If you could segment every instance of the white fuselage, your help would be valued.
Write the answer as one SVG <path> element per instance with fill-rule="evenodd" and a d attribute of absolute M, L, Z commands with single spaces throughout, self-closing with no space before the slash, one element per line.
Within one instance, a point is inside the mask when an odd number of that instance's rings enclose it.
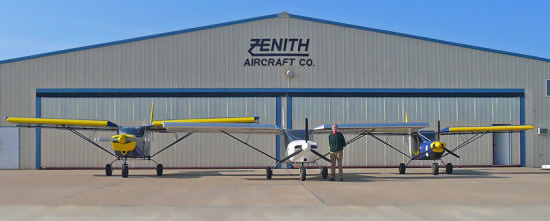
<path fill-rule="evenodd" d="M 297 140 L 289 143 L 287 147 L 287 156 L 288 156 L 301 149 L 303 151 L 289 159 L 293 163 L 312 163 L 315 159 L 319 158 L 309 150 L 313 150 L 317 151 L 318 150 L 318 146 L 316 142 L 310 141 L 301 140 Z"/>

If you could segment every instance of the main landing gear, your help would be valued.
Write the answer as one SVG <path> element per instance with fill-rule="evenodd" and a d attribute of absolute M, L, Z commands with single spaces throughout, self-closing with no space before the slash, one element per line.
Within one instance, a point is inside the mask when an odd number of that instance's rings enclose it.
<path fill-rule="evenodd" d="M 434 175 L 438 175 L 439 173 L 439 164 L 435 162 L 433 163 L 432 164 L 432 174 Z M 447 163 L 446 165 L 445 163 L 445 170 L 446 174 L 452 174 L 453 172 L 453 165 L 451 163 Z"/>
<path fill-rule="evenodd" d="M 124 164 L 123 162 L 121 170 L 122 172 L 122 176 L 123 178 L 127 178 L 129 174 L 129 168 L 128 164 L 127 164 L 124 159 Z M 113 163 L 118 160 L 118 159 L 108 164 L 106 164 L 105 169 L 106 176 L 112 176 L 113 166 L 112 168 L 112 163 Z M 157 176 L 162 176 L 163 174 L 163 165 L 161 164 L 157 164 L 156 168 L 156 172 Z"/>
<path fill-rule="evenodd" d="M 431 164 L 432 174 L 434 175 L 438 175 L 439 173 L 439 164 L 435 162 Z M 445 163 L 446 174 L 452 174 L 453 172 L 453 166 L 451 163 L 447 163 L 446 165 Z M 399 174 L 405 174 L 406 168 L 406 164 L 402 163 L 400 163 L 399 166 Z"/>
<path fill-rule="evenodd" d="M 322 179 L 327 179 L 328 177 L 328 169 L 327 167 L 323 167 L 321 170 L 321 173 Z"/>
<path fill-rule="evenodd" d="M 305 182 L 307 173 L 306 171 L 306 167 L 303 165 L 301 165 L 299 169 L 300 175 L 300 180 Z M 320 171 L 320 172 L 322 179 L 327 179 L 328 177 L 328 168 L 326 167 L 322 167 Z M 272 179 L 273 173 L 273 169 L 270 167 L 266 167 L 266 177 L 268 180 Z"/>

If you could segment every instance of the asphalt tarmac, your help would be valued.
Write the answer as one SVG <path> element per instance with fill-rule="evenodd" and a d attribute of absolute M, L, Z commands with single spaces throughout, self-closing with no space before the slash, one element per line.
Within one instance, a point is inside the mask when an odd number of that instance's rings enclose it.
<path fill-rule="evenodd" d="M 454 174 L 445 174 L 443 168 L 438 176 L 432 175 L 429 168 L 408 168 L 406 174 L 398 174 L 397 168 L 381 169 L 345 169 L 345 182 L 322 180 L 318 169 L 308 169 L 307 181 L 299 181 L 297 169 L 276 169 L 272 180 L 265 180 L 265 170 L 237 169 L 197 170 L 165 170 L 163 176 L 158 177 L 154 170 L 131 170 L 128 178 L 120 177 L 120 170 L 115 170 L 110 178 L 101 170 L 0 170 L 0 220 L 150 220 L 154 219 L 171 220 L 279 220 L 283 219 L 312 220 L 333 220 L 337 219 L 354 220 L 514 220 L 522 219 L 537 220 L 550 220 L 550 171 L 533 168 L 513 168 L 455 168 Z"/>

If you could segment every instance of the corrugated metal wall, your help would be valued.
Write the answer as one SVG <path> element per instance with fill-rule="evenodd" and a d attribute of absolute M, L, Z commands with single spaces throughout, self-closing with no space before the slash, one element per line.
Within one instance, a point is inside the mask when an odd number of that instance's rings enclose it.
<path fill-rule="evenodd" d="M 545 96 L 545 79 L 550 78 L 550 62 L 491 52 L 350 27 L 283 16 L 279 17 L 229 25 L 154 38 L 5 63 L 0 63 L 0 114 L 4 116 L 35 116 L 35 88 L 248 88 L 252 87 L 259 88 L 520 88 L 526 90 L 526 122 L 545 128 L 550 128 L 550 116 L 546 113 L 550 108 L 550 102 Z M 249 58 L 250 38 L 310 38 L 309 56 L 316 66 L 251 67 L 243 66 L 245 59 Z M 550 162 L 549 136 L 536 136 L 533 132 L 527 132 L 527 166 L 537 166 Z M 34 168 L 35 130 L 21 130 L 21 163 L 23 168 Z M 288 78 L 285 74 L 291 68 L 295 73 L 294 78 Z M 3 120 L 0 125 L 7 125 Z"/>
<path fill-rule="evenodd" d="M 275 124 L 276 110 L 276 103 L 275 98 L 264 97 L 260 98 L 246 97 L 224 98 L 187 98 L 42 98 L 42 116 L 52 118 L 100 119 L 109 120 L 123 126 L 137 126 L 149 124 L 151 103 L 155 102 L 155 119 L 182 119 L 216 117 L 255 116 L 259 116 L 261 123 Z M 221 134 L 194 134 L 154 158 L 166 167 L 252 167 L 272 165 L 272 160 L 260 154 L 229 137 Z M 103 167 L 112 161 L 112 157 L 78 137 L 68 131 L 51 129 L 42 129 L 42 166 L 47 167 Z M 274 135 L 259 135 L 235 134 L 235 136 L 248 141 L 263 151 L 274 156 L 276 151 Z M 151 145 L 151 155 L 176 140 L 176 134 L 155 133 Z M 115 132 L 82 132 L 90 138 L 112 136 Z M 155 166 L 153 162 L 139 161 L 130 161 L 130 166 Z M 101 143 L 107 150 L 112 150 L 109 143 Z M 178 134 L 179 138 L 185 134 Z"/>
<path fill-rule="evenodd" d="M 326 98 L 314 97 L 294 97 L 292 101 L 292 122 L 293 128 L 304 128 L 304 118 L 310 118 L 310 127 L 328 123 L 363 123 L 404 122 L 404 112 L 408 113 L 409 122 L 430 122 L 431 127 L 426 129 L 437 130 L 437 119 L 442 120 L 442 128 L 450 126 L 467 126 L 488 125 L 501 123 L 518 124 L 520 119 L 519 106 L 519 98 L 398 98 L 368 97 L 370 98 L 352 97 L 343 98 L 337 97 Z M 408 159 L 402 155 L 369 136 L 353 143 L 347 147 L 344 157 L 344 165 L 351 166 L 395 166 Z M 462 157 L 458 159 L 450 156 L 444 160 L 457 165 L 493 165 L 493 159 L 492 151 L 493 143 L 492 135 L 489 134 L 463 148 L 457 152 Z M 400 136 L 383 136 L 380 137 L 408 154 L 408 149 L 405 138 Z M 512 164 L 520 164 L 519 152 L 520 153 L 519 134 L 512 134 Z M 472 135 L 461 135 L 459 136 L 445 136 L 441 139 L 452 149 Z M 322 153 L 328 152 L 328 138 L 324 135 L 314 135 L 313 139 L 318 142 Z M 411 165 L 429 165 L 432 161 L 416 161 Z M 353 138 L 355 134 L 344 134 L 347 140 Z"/>

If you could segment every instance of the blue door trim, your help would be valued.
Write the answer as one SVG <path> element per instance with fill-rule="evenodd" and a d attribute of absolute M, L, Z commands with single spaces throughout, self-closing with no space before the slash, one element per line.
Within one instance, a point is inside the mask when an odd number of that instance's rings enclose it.
<path fill-rule="evenodd" d="M 292 98 L 291 96 L 287 96 L 287 129 L 292 129 Z M 291 168 L 291 164 L 287 164 L 287 169 L 289 169 Z M 285 149 L 286 151 L 286 146 Z"/>
<path fill-rule="evenodd" d="M 524 95 L 524 89 L 448 89 L 428 88 L 424 89 L 412 88 L 408 89 L 388 88 L 154 88 L 125 88 L 121 89 L 109 88 L 83 88 L 79 89 L 57 88 L 51 89 L 37 89 L 36 92 L 37 97 L 279 97 L 293 96 L 300 97 L 404 97 L 519 97 Z"/>
<path fill-rule="evenodd" d="M 526 165 L 526 133 L 525 131 L 521 131 L 520 134 L 520 161 L 521 167 L 525 167 Z M 526 97 L 522 96 L 520 98 L 520 123 L 521 125 L 525 125 L 526 122 L 525 117 L 525 98 Z"/>
<path fill-rule="evenodd" d="M 282 126 L 282 119 L 281 97 L 277 97 L 276 100 L 276 124 L 280 129 Z M 280 153 L 281 145 L 280 141 L 281 137 L 280 135 L 276 135 L 276 158 L 278 162 L 281 158 L 280 159 L 281 154 Z M 281 165 L 279 164 L 278 163 L 276 168 L 281 168 Z"/>
<path fill-rule="evenodd" d="M 40 128 L 36 128 L 36 139 L 35 137 L 36 142 L 35 165 L 36 169 L 40 169 L 41 167 L 41 130 Z M 36 102 L 35 106 L 36 108 L 35 110 L 36 118 L 40 118 L 41 116 L 41 98 L 37 96 L 35 102 Z"/>

